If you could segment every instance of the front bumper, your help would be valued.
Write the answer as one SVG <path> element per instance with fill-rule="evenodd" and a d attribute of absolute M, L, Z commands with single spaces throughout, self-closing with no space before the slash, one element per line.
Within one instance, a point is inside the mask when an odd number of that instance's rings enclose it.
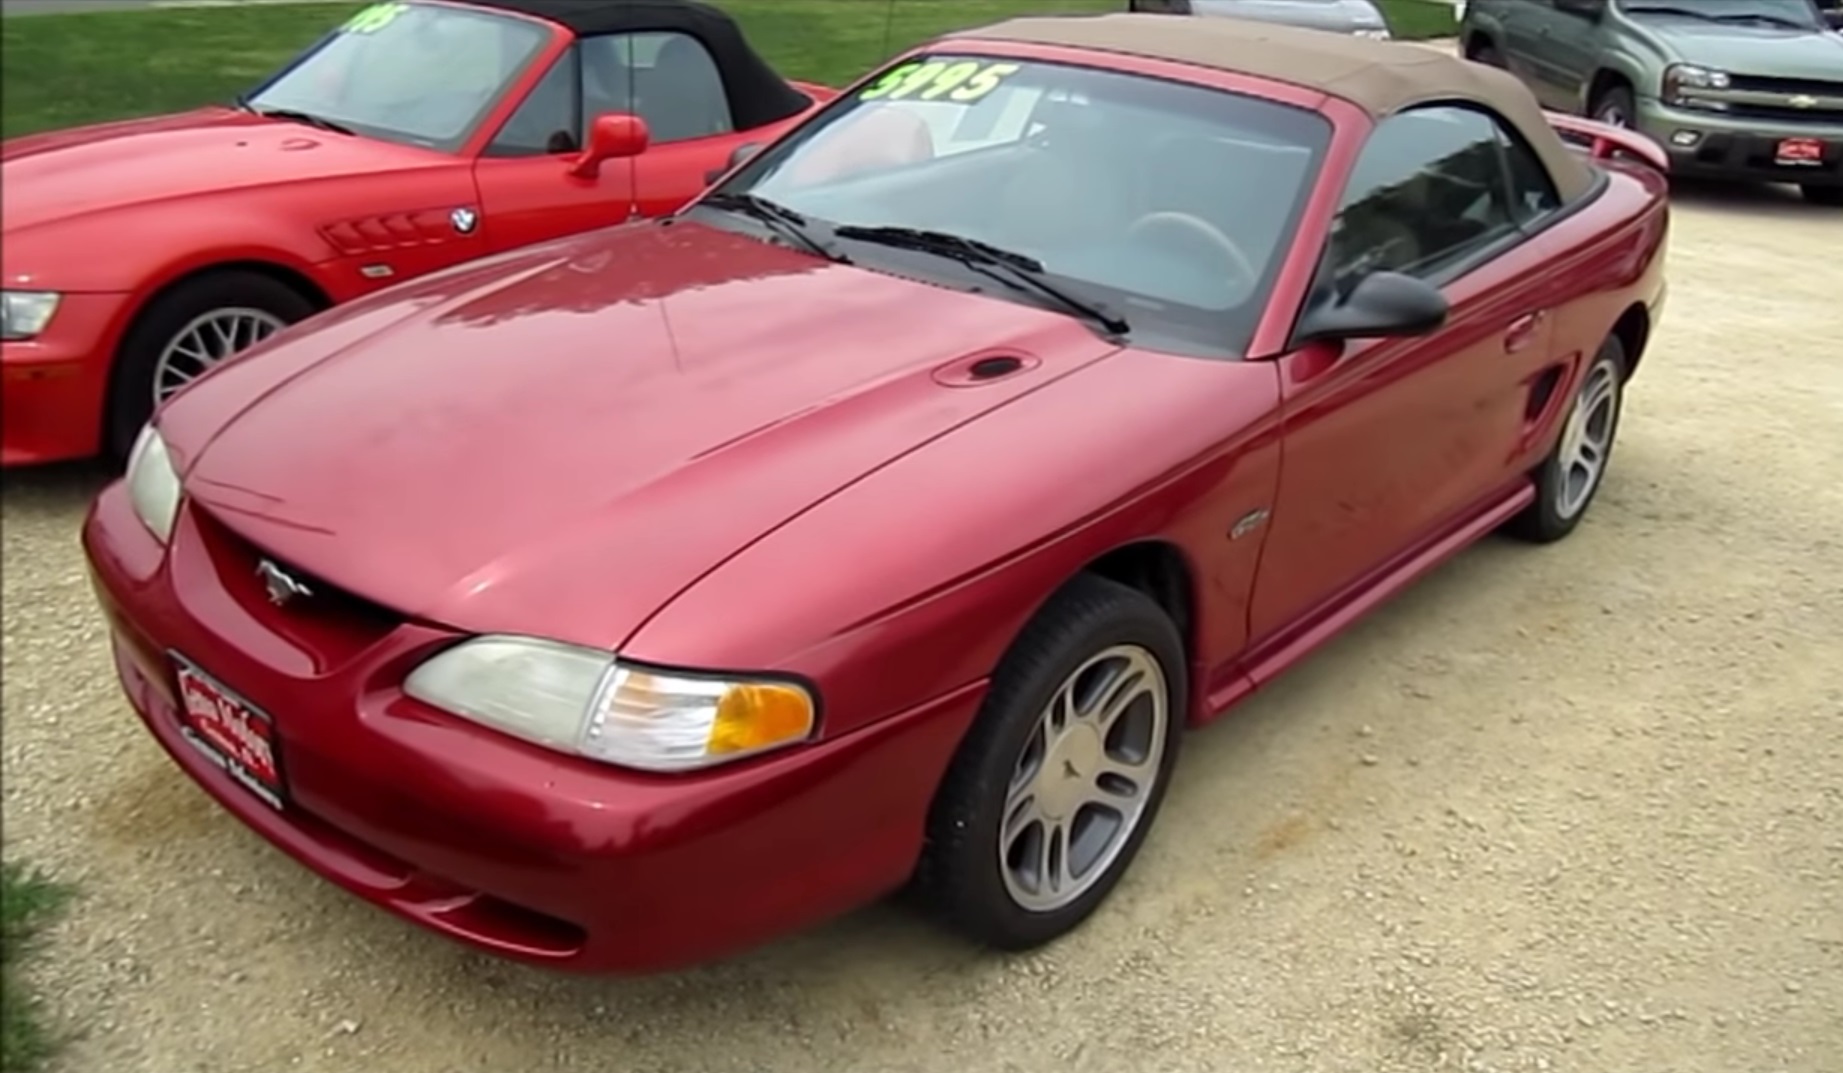
<path fill-rule="evenodd" d="M 1717 179 L 1753 180 L 1830 186 L 1843 184 L 1843 124 L 1778 122 L 1755 119 L 1739 119 L 1716 112 L 1672 107 L 1655 98 L 1638 101 L 1637 128 L 1663 146 L 1670 156 L 1672 175 Z M 1781 141 L 1793 138 L 1815 138 L 1825 143 L 1821 161 L 1807 165 L 1782 165 L 1775 162 L 1775 150 Z M 1693 144 L 1680 144 L 1678 139 L 1694 137 Z"/>
<path fill-rule="evenodd" d="M 33 340 L 0 343 L 0 466 L 13 467 L 91 457 L 99 451 L 112 356 L 130 296 L 126 294 L 66 294 L 45 332 Z"/>
<path fill-rule="evenodd" d="M 117 481 L 93 505 L 82 532 L 97 594 L 112 631 L 118 672 L 137 714 L 178 765 L 231 813 L 323 877 L 408 920 L 499 955 L 575 972 L 663 971 L 727 955 L 869 902 L 902 884 L 914 867 L 933 790 L 985 692 L 980 682 L 842 738 L 695 775 L 657 776 L 624 771 L 531 747 L 415 703 L 396 688 L 409 668 L 455 635 L 404 621 L 368 634 L 291 609 L 287 616 L 267 605 L 252 572 L 245 585 L 207 518 L 183 508 L 169 554 L 144 530 Z M 274 810 L 204 757 L 180 732 L 170 653 L 181 653 L 274 717 L 288 798 Z"/>

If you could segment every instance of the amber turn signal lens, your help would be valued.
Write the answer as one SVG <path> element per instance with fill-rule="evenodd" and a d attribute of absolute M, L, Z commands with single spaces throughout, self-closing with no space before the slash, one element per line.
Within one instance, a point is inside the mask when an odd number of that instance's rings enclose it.
<path fill-rule="evenodd" d="M 749 683 L 730 686 L 719 699 L 707 746 L 709 755 L 721 755 L 750 752 L 803 739 L 813 730 L 815 714 L 811 699 L 805 691 L 795 686 L 769 683 Z"/>

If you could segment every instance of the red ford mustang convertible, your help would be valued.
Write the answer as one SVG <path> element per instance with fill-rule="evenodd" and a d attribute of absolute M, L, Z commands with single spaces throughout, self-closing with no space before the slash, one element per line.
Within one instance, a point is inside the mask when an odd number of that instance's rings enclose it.
<path fill-rule="evenodd" d="M 1184 739 L 1419 574 L 1497 528 L 1546 543 L 1578 525 L 1608 469 L 1626 383 L 1642 363 L 1663 294 L 1667 183 L 1639 136 L 1577 123 L 1591 148 L 1569 147 L 1510 76 L 1420 48 L 1250 23 L 1127 15 L 1017 20 L 940 39 L 874 73 L 674 215 L 498 256 L 352 303 L 212 371 L 161 407 L 83 532 L 127 696 L 176 763 L 229 810 L 322 876 L 435 931 L 518 958 L 576 970 L 657 970 L 726 954 L 910 885 L 955 929 L 997 947 L 1029 948 L 1076 927 L 1115 887 L 1152 825 Z"/>
<path fill-rule="evenodd" d="M 217 361 L 320 309 L 468 259 L 683 206 L 742 146 L 771 140 L 834 91 L 781 80 L 750 48 L 727 15 L 692 0 L 414 0 L 372 4 L 231 106 L 22 137 L 3 143 L 3 283 L 4 465 L 41 463 L 107 452 L 121 458 L 156 404 Z"/>

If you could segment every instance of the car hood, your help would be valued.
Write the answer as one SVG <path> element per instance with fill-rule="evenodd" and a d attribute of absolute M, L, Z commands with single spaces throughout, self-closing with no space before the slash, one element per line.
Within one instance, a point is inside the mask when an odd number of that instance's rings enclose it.
<path fill-rule="evenodd" d="M 1843 82 L 1843 36 L 1827 31 L 1740 25 L 1723 25 L 1680 18 L 1635 16 L 1631 16 L 1683 62 L 1736 73 Z"/>
<path fill-rule="evenodd" d="M 1378 8 L 1367 0 L 1315 0 L 1311 2 L 1296 0 L 1193 0 L 1192 9 L 1197 15 L 1238 17 L 1255 21 L 1272 22 L 1304 27 L 1348 32 L 1357 29 L 1385 29 L 1387 25 Z"/>
<path fill-rule="evenodd" d="M 200 379 L 162 412 L 190 497 L 226 526 L 309 576 L 414 617 L 476 632 L 521 632 L 613 649 L 686 586 L 777 526 L 871 470 L 1117 349 L 1065 315 L 828 262 L 698 223 L 682 221 L 595 232 L 409 285 L 387 299 L 344 308 Z M 1022 358 L 1018 371 L 981 382 L 966 374 L 970 363 L 998 352 Z"/>
<path fill-rule="evenodd" d="M 445 159 L 429 151 L 361 137 L 322 132 L 300 124 L 270 119 L 226 108 L 211 107 L 185 113 L 89 126 L 12 138 L 0 145 L 0 182 L 4 182 L 4 227 L 8 233 L 75 216 L 193 195 L 284 182 L 294 183 L 440 164 Z"/>

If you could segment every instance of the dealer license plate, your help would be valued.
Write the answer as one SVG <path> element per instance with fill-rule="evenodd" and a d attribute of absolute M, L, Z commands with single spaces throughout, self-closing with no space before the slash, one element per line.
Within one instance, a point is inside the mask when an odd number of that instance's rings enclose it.
<path fill-rule="evenodd" d="M 1780 140 L 1777 146 L 1775 157 L 1776 163 L 1783 166 L 1820 166 L 1823 159 L 1824 143 L 1817 138 L 1799 137 Z"/>
<path fill-rule="evenodd" d="M 182 733 L 195 748 L 270 806 L 281 809 L 284 797 L 278 744 L 272 718 L 182 657 L 174 656 L 182 708 Z"/>

